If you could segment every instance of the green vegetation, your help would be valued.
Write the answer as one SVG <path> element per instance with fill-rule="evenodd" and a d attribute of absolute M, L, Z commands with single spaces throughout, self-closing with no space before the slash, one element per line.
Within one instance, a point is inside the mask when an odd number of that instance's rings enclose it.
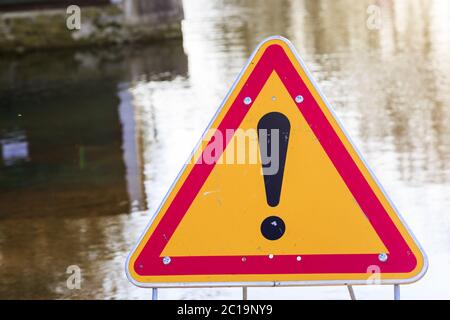
<path fill-rule="evenodd" d="M 82 8 L 81 17 L 81 30 L 69 30 L 66 25 L 67 15 L 65 9 L 58 9 L 39 11 L 31 11 L 16 13 L 8 13 L 0 14 L 0 53 L 21 53 L 26 51 L 48 49 L 76 47 L 113 45 L 135 42 L 150 42 L 156 40 L 182 37 L 180 21 L 173 21 L 153 23 L 147 20 L 141 23 L 127 23 L 121 8 L 115 5 Z"/>

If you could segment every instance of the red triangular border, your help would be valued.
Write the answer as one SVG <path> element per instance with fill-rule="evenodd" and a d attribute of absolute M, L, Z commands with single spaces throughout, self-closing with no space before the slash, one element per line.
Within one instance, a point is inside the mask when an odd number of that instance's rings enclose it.
<path fill-rule="evenodd" d="M 380 273 L 408 273 L 415 269 L 418 261 L 379 200 L 348 152 L 293 65 L 283 48 L 277 44 L 268 46 L 217 129 L 224 133 L 226 129 L 237 129 L 251 106 L 243 107 L 243 99 L 248 96 L 254 101 L 272 72 L 276 72 L 293 99 L 300 93 L 304 98 L 304 103 L 298 104 L 299 110 L 309 125 L 354 197 L 388 250 L 388 261 L 380 262 L 377 254 L 307 254 L 297 253 L 302 257 L 301 264 L 296 259 L 298 255 L 277 255 L 269 261 L 267 255 L 247 256 L 244 263 L 241 256 L 193 256 L 171 257 L 171 263 L 167 265 L 162 263 L 161 253 L 216 164 L 196 163 L 152 234 L 136 259 L 133 267 L 136 273 L 141 276 L 182 275 L 268 274 L 314 274 L 367 273 L 368 266 L 377 265 L 380 269 Z M 227 139 L 224 148 L 231 137 Z"/>

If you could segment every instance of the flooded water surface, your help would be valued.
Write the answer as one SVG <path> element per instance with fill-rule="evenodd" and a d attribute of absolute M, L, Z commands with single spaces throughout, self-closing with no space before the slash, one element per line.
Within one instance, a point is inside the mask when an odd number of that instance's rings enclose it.
<path fill-rule="evenodd" d="M 280 1 L 186 0 L 184 4 L 183 40 L 166 42 L 141 47 L 89 51 L 38 53 L 0 59 L 0 298 L 150 299 L 152 291 L 135 287 L 127 281 L 124 271 L 126 257 L 150 219 L 225 95 L 256 45 L 267 36 L 280 34 L 291 40 L 328 98 L 345 127 L 428 254 L 430 265 L 427 275 L 420 282 L 402 287 L 402 297 L 415 299 L 450 298 L 450 278 L 447 274 L 450 264 L 450 159 L 450 7 L 449 1 L 391 0 L 380 1 L 284 0 Z M 305 288 L 249 288 L 249 298 L 328 299 L 348 299 L 346 287 Z M 241 289 L 160 289 L 160 298 L 190 299 L 211 298 L 241 298 Z M 392 286 L 355 288 L 357 297 L 391 299 Z M 67 267 L 79 266 L 82 276 L 81 289 L 67 288 Z"/>

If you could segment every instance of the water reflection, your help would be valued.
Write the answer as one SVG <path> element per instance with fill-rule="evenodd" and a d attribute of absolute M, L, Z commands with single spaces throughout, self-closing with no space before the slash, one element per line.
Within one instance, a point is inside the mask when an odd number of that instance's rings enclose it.
<path fill-rule="evenodd" d="M 346 127 L 428 253 L 431 264 L 428 275 L 420 282 L 402 290 L 404 298 L 450 297 L 447 267 L 450 263 L 450 219 L 446 213 L 450 203 L 450 91 L 450 4 L 444 1 L 398 0 L 361 1 L 307 0 L 258 1 L 220 0 L 185 0 L 184 4 L 183 43 L 115 52 L 55 54 L 0 61 L 0 119 L 2 156 L 0 179 L 0 297 L 150 298 L 150 292 L 129 285 L 123 274 L 124 259 L 166 192 L 230 86 L 256 44 L 267 36 L 279 33 L 291 39 Z M 250 289 L 250 298 L 347 298 L 346 288 Z M 240 289 L 186 289 L 182 290 L 161 290 L 161 298 L 240 298 Z M 79 264 L 84 274 L 82 290 L 75 292 L 65 288 L 65 268 L 71 264 Z M 357 296 L 364 298 L 391 298 L 391 287 L 374 288 L 357 288 Z M 375 3 L 382 11 L 381 29 L 367 29 L 367 7 Z"/>
<path fill-rule="evenodd" d="M 6 131 L 2 140 L 0 140 L 2 153 L 2 159 L 5 166 L 11 166 L 19 162 L 23 162 L 29 160 L 28 149 L 28 143 L 24 132 L 19 130 L 7 132 Z"/>
<path fill-rule="evenodd" d="M 174 76 L 186 73 L 186 59 L 181 46 L 178 42 L 162 48 L 141 48 L 138 52 L 126 51 L 115 53 L 102 52 L 62 53 L 57 55 L 37 54 L 9 62 L 3 61 L 9 68 L 4 76 L 0 98 L 2 111 L 0 115 L 1 139 L 3 164 L 1 172 L 0 218 L 34 216 L 69 216 L 114 214 L 128 212 L 131 205 L 138 209 L 144 209 L 141 153 L 139 149 L 139 126 L 130 95 L 127 91 L 127 83 L 143 77 Z M 7 201 L 13 197 L 22 200 L 18 202 Z"/>
<path fill-rule="evenodd" d="M 143 79 L 162 78 L 169 80 L 187 73 L 187 59 L 180 42 L 169 42 L 156 46 L 116 51 L 70 52 L 35 54 L 18 58 L 8 58 L 1 61 L 0 110 L 0 137 L 2 152 L 0 173 L 0 298 L 86 297 L 86 293 L 68 290 L 65 285 L 67 265 L 76 264 L 83 270 L 84 288 L 91 287 L 91 297 L 101 296 L 114 291 L 116 278 L 123 280 L 123 263 L 121 259 L 113 268 L 106 267 L 119 252 L 125 253 L 133 241 L 123 234 L 124 214 L 146 208 L 143 185 L 141 138 L 141 124 L 128 89 L 133 82 Z M 105 266 L 107 271 L 117 270 L 117 277 L 111 278 L 111 288 L 104 288 L 109 276 L 102 271 Z"/>

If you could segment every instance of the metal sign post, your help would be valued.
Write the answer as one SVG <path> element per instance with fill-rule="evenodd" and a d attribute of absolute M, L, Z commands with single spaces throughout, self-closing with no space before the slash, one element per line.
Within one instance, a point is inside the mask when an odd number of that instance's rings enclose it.
<path fill-rule="evenodd" d="M 247 287 L 242 287 L 243 296 L 243 300 L 247 300 L 248 296 L 248 294 Z"/>
<path fill-rule="evenodd" d="M 347 286 L 351 300 L 356 300 L 356 297 L 352 286 L 350 285 Z"/>
<path fill-rule="evenodd" d="M 394 286 L 394 300 L 400 300 L 400 285 L 396 284 Z M 347 285 L 347 287 L 351 300 L 356 300 L 356 296 L 352 285 Z M 243 286 L 245 287 L 242 287 L 242 300 L 246 301 L 247 299 L 248 301 L 248 287 Z M 152 300 L 158 300 L 158 288 L 152 288 Z"/>
<path fill-rule="evenodd" d="M 400 300 L 400 286 L 399 284 L 395 284 L 394 287 L 394 300 Z"/>
<path fill-rule="evenodd" d="M 152 300 L 158 300 L 158 288 L 152 288 Z"/>

